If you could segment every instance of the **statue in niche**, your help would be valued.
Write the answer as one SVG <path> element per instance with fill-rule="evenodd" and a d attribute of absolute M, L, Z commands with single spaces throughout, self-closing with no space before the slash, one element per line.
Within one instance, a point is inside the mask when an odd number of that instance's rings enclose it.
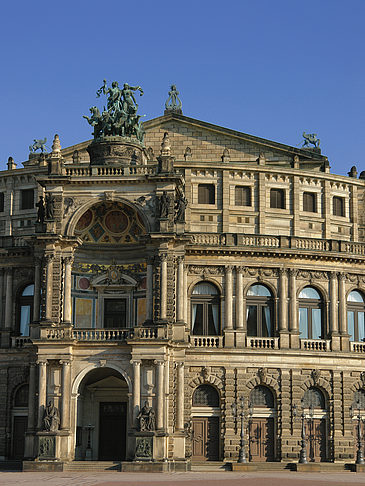
<path fill-rule="evenodd" d="M 42 195 L 41 197 L 40 195 L 39 200 L 36 204 L 37 209 L 38 207 L 37 214 L 37 223 L 44 223 L 45 215 L 45 208 L 44 199 Z"/>
<path fill-rule="evenodd" d="M 60 415 L 58 410 L 53 404 L 50 400 L 49 402 L 45 409 L 43 419 L 43 430 L 48 431 L 54 432 L 58 431 L 60 422 Z"/>
<path fill-rule="evenodd" d="M 142 431 L 154 431 L 156 427 L 155 422 L 155 413 L 152 407 L 151 408 L 146 400 L 144 404 L 144 405 L 137 416 L 137 420 L 139 421 L 139 430 Z"/>
<path fill-rule="evenodd" d="M 177 199 L 175 203 L 175 223 L 185 222 L 185 211 L 188 204 L 188 202 L 183 193 Z"/>
<path fill-rule="evenodd" d="M 168 195 L 166 191 L 163 191 L 163 193 L 160 197 L 160 218 L 168 218 L 170 204 L 171 200 L 171 196 Z"/>
<path fill-rule="evenodd" d="M 49 193 L 47 193 L 45 199 L 45 207 L 46 219 L 50 220 L 54 220 L 55 199 L 53 195 Z"/>

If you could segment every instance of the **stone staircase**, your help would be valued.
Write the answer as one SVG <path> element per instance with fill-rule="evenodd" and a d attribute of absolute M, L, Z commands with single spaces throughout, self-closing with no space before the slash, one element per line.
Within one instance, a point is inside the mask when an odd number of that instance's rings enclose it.
<path fill-rule="evenodd" d="M 219 472 L 223 472 L 231 470 L 228 465 L 228 464 L 222 461 L 206 461 L 198 462 L 200 461 L 195 461 L 191 463 L 191 471 L 196 472 L 206 472 L 210 471 Z"/>
<path fill-rule="evenodd" d="M 73 462 L 63 463 L 63 471 L 72 472 L 104 472 L 102 471 L 121 472 L 121 461 L 71 461 Z"/>

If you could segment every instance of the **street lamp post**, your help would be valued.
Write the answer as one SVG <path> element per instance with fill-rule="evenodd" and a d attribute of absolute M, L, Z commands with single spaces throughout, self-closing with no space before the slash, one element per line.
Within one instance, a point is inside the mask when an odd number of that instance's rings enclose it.
<path fill-rule="evenodd" d="M 356 464 L 364 464 L 364 459 L 362 447 L 362 430 L 361 423 L 362 421 L 360 412 L 361 412 L 360 406 L 360 402 L 358 400 L 356 403 L 356 408 L 357 414 L 356 414 L 355 409 L 355 407 L 351 406 L 350 408 L 350 412 L 351 418 L 353 418 L 357 415 L 357 447 L 356 460 Z"/>
<path fill-rule="evenodd" d="M 232 403 L 232 413 L 237 425 L 238 418 L 240 415 L 241 421 L 240 444 L 238 463 L 247 463 L 245 448 L 245 443 L 244 420 L 245 416 L 244 409 L 244 398 L 242 395 L 239 400 L 239 404 L 236 402 Z"/>

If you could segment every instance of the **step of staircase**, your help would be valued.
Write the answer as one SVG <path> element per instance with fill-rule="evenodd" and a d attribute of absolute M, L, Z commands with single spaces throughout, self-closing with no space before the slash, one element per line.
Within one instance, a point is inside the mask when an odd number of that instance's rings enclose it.
<path fill-rule="evenodd" d="M 22 469 L 22 461 L 14 460 L 7 460 L 3 461 L 0 461 L 0 470 L 3 471 L 21 471 Z"/>
<path fill-rule="evenodd" d="M 223 472 L 229 470 L 230 470 L 226 463 L 222 461 L 209 461 L 195 462 L 195 461 L 191 463 L 191 471 L 198 472 L 209 472 L 207 471 Z"/>
<path fill-rule="evenodd" d="M 64 463 L 63 470 L 66 471 L 73 471 L 77 472 L 86 471 L 95 471 L 93 472 L 112 471 L 117 472 L 121 471 L 121 461 L 73 461 L 68 463 Z"/>

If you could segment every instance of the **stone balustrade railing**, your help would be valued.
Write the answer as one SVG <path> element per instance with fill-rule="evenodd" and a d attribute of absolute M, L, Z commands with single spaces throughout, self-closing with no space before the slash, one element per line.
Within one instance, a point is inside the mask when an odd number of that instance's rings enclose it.
<path fill-rule="evenodd" d="M 246 347 L 248 348 L 259 349 L 278 349 L 279 347 L 279 338 L 277 337 L 266 338 L 262 337 L 246 337 Z"/>
<path fill-rule="evenodd" d="M 365 256 L 365 243 L 359 242 L 349 242 L 341 240 L 328 240 L 312 238 L 306 238 L 290 236 L 250 235 L 245 234 L 225 233 L 221 234 L 213 233 L 195 233 L 190 235 L 190 245 L 209 246 L 216 246 L 239 247 L 240 249 L 249 248 L 276 248 L 282 250 L 296 250 L 302 252 L 317 252 L 319 251 L 326 252 L 344 253 L 361 256 Z"/>
<path fill-rule="evenodd" d="M 134 329 L 130 328 L 131 329 L 73 329 L 72 334 L 74 339 L 80 341 L 125 341 L 133 337 L 134 333 Z"/>
<path fill-rule="evenodd" d="M 224 344 L 223 341 L 223 336 L 189 336 L 190 342 L 193 347 L 206 348 L 222 348 Z"/>
<path fill-rule="evenodd" d="M 155 166 L 144 165 L 125 167 L 101 166 L 91 166 L 85 165 L 79 166 L 71 165 L 67 166 L 67 165 L 62 168 L 62 175 L 70 177 L 88 177 L 92 176 L 111 177 L 118 177 L 140 175 L 155 175 L 157 170 Z"/>
<path fill-rule="evenodd" d="M 167 328 L 164 326 L 158 326 L 156 327 L 141 327 L 118 329 L 92 329 L 72 328 L 44 327 L 40 328 L 40 339 L 51 340 L 73 340 L 82 341 L 105 342 L 126 341 L 133 338 L 140 339 L 166 339 L 167 335 Z"/>
<path fill-rule="evenodd" d="M 12 336 L 11 339 L 11 346 L 14 348 L 23 348 L 26 344 L 31 343 L 31 339 L 29 337 L 23 336 Z"/>
<path fill-rule="evenodd" d="M 300 347 L 302 350 L 315 351 L 330 351 L 330 341 L 328 340 L 319 340 L 305 339 L 301 339 L 300 342 Z"/>
<path fill-rule="evenodd" d="M 352 352 L 361 353 L 365 353 L 365 342 L 350 342 L 350 351 Z"/>

